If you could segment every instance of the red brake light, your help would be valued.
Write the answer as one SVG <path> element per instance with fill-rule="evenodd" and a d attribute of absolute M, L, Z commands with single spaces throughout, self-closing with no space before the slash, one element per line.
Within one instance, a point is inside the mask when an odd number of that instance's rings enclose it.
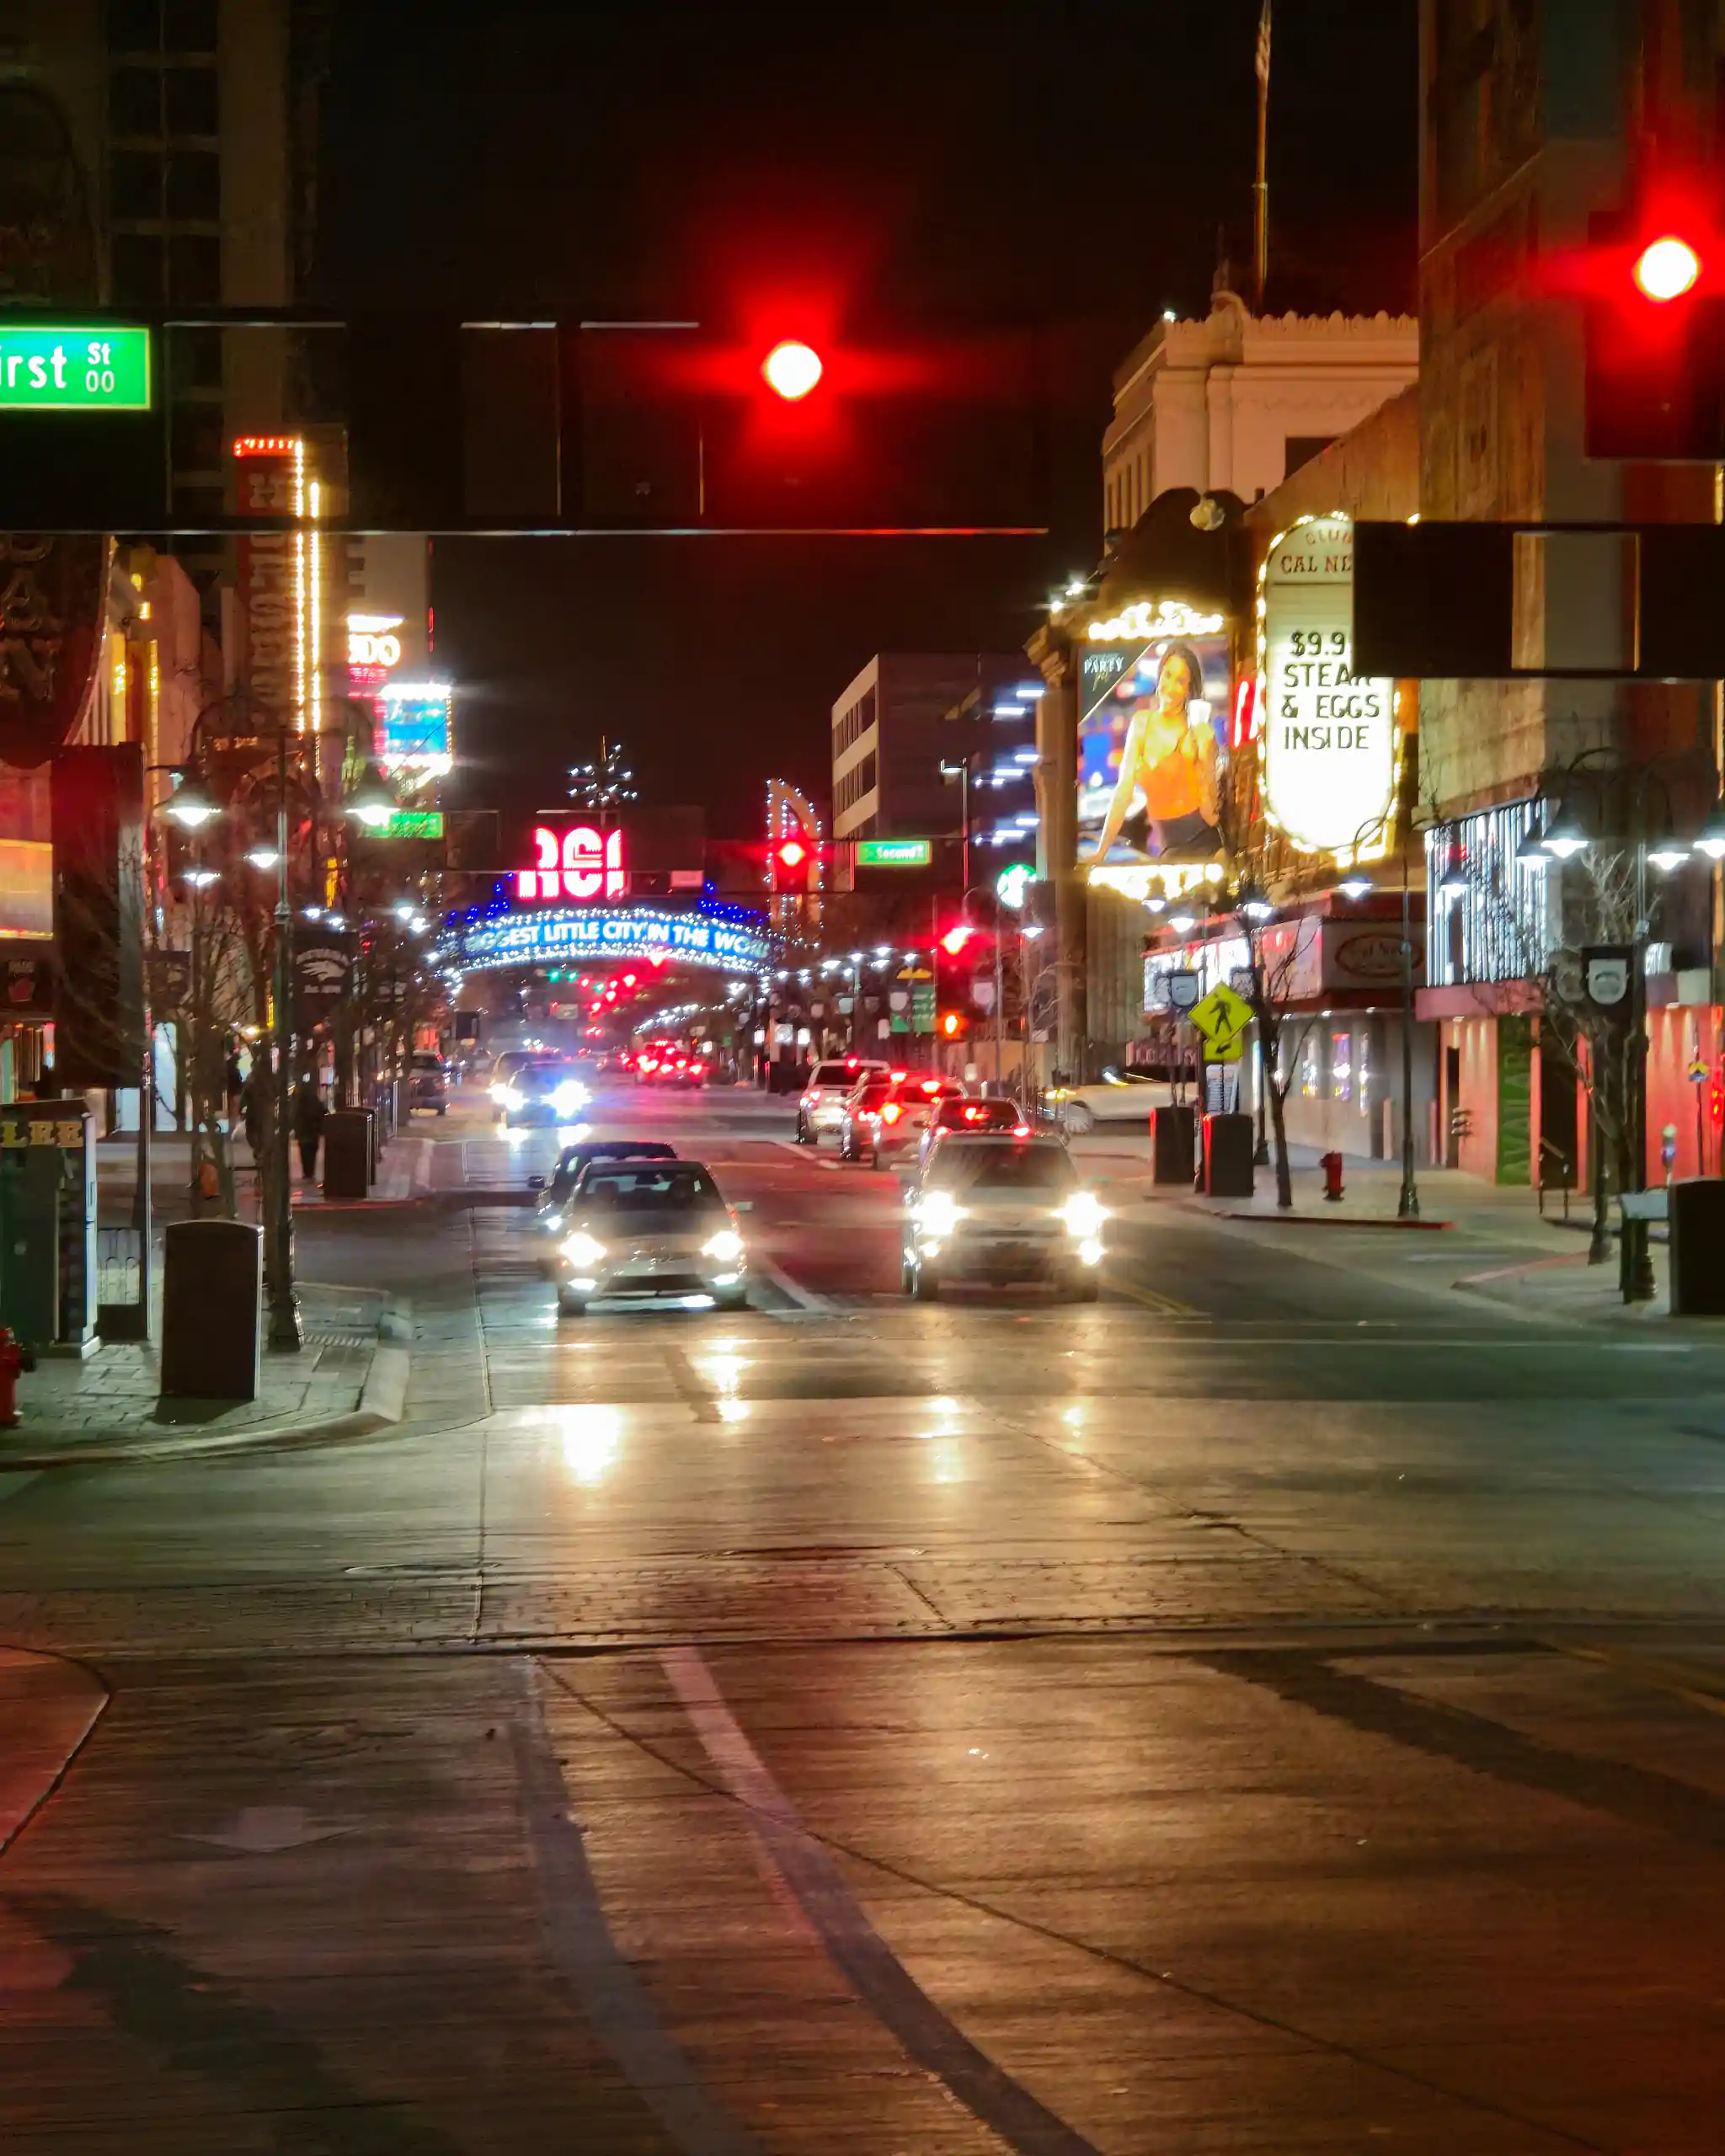
<path fill-rule="evenodd" d="M 890 1082 L 896 1083 L 903 1081 L 908 1075 L 905 1070 L 895 1070 L 889 1072 L 889 1078 Z"/>
<path fill-rule="evenodd" d="M 699 1074 L 703 1070 L 704 1066 L 698 1059 L 692 1063 L 689 1067 L 693 1073 Z"/>
<path fill-rule="evenodd" d="M 932 1095 L 940 1091 L 940 1081 L 937 1080 L 927 1080 L 922 1082 L 922 1089 L 926 1095 Z"/>
<path fill-rule="evenodd" d="M 903 1113 L 902 1107 L 898 1102 L 887 1102 L 880 1111 L 882 1119 L 888 1123 L 896 1122 Z"/>
<path fill-rule="evenodd" d="M 1022 1123 L 1015 1126 L 1012 1134 L 1017 1138 L 1027 1138 L 1032 1134 L 1028 1126 Z"/>
<path fill-rule="evenodd" d="M 973 1105 L 967 1105 L 964 1109 L 964 1117 L 966 1121 L 974 1121 L 977 1119 L 980 1113 L 977 1107 Z"/>

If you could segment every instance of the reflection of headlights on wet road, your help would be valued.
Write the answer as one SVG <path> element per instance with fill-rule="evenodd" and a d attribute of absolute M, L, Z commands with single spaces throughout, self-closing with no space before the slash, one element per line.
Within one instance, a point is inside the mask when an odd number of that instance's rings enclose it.
<path fill-rule="evenodd" d="M 716 1232 L 702 1246 L 702 1255 L 717 1262 L 733 1262 L 740 1260 L 744 1251 L 744 1245 L 741 1238 L 734 1230 L 725 1228 Z"/>
<path fill-rule="evenodd" d="M 1098 1243 L 1103 1225 L 1108 1216 L 1106 1210 L 1091 1192 L 1079 1192 L 1072 1196 L 1061 1209 L 1061 1217 L 1070 1235 L 1087 1243 Z"/>
<path fill-rule="evenodd" d="M 920 1202 L 918 1214 L 919 1225 L 926 1235 L 944 1239 L 953 1233 L 964 1212 L 948 1193 L 933 1190 L 924 1194 Z"/>
<path fill-rule="evenodd" d="M 605 1246 L 585 1230 L 576 1230 L 565 1238 L 561 1246 L 562 1255 L 577 1271 L 590 1272 L 603 1262 L 606 1253 Z"/>

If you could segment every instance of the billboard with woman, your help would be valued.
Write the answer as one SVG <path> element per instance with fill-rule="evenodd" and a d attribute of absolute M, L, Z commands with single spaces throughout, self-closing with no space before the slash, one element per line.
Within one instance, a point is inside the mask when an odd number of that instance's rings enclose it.
<path fill-rule="evenodd" d="M 1193 861 L 1208 858 L 1215 847 L 1218 769 L 1226 755 L 1231 691 L 1231 638 L 1215 617 L 1195 617 L 1185 632 L 1090 648 L 1083 653 L 1078 742 L 1077 857 L 1080 865 L 1134 865 L 1167 857 Z"/>

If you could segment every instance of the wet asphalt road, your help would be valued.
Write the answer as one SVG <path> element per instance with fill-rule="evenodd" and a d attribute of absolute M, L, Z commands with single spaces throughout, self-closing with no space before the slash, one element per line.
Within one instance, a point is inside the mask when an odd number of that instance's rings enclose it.
<path fill-rule="evenodd" d="M 892 1179 L 798 1152 L 783 1109 L 723 1095 L 608 1099 L 606 1128 L 665 1130 L 754 1207 L 744 1223 L 761 1267 L 749 1313 L 631 1313 L 558 1324 L 521 1209 L 493 1202 L 552 1154 L 544 1135 L 505 1143 L 471 1105 L 436 1125 L 431 1200 L 307 1224 L 307 1277 L 388 1284 L 413 1304 L 415 1372 L 403 1432 L 356 1445 L 0 1479 L 0 1828 L 31 1812 L 0 1857 L 0 2145 L 12 2156 L 557 2152 L 1044 2152 L 1714 2150 L 1725 2146 L 1725 1363 L 1704 1337 L 1535 1321 L 1448 1283 L 1505 1257 L 1486 1244 L 1439 1257 L 1428 1237 L 1225 1227 L 1147 1197 L 1130 1148 L 1088 1158 L 1114 1212 L 1107 1296 L 1093 1307 L 1007 1296 L 902 1300 Z"/>

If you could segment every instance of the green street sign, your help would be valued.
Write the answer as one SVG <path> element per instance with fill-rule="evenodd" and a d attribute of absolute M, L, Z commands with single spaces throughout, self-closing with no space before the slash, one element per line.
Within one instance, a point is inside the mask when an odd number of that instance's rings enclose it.
<path fill-rule="evenodd" d="M 152 404 L 151 332 L 139 327 L 0 324 L 0 410 L 23 411 L 72 410 L 148 411 Z"/>
<path fill-rule="evenodd" d="M 932 841 L 926 838 L 891 840 L 865 840 L 856 841 L 855 863 L 857 867 L 924 867 L 932 864 Z"/>
<path fill-rule="evenodd" d="M 932 980 L 925 982 L 913 982 L 911 985 L 911 1030 L 917 1033 L 933 1033 L 936 1023 L 936 984 Z"/>
<path fill-rule="evenodd" d="M 409 811 L 398 809 L 380 828 L 377 835 L 384 838 L 409 838 L 437 841 L 445 835 L 445 819 L 442 812 Z"/>

